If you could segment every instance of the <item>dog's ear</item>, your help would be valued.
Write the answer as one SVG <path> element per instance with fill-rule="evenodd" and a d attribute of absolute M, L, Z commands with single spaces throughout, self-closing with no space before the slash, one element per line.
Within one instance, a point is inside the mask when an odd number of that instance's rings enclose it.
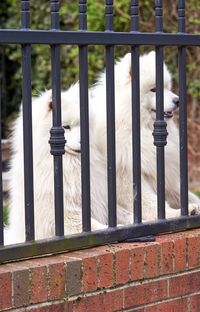
<path fill-rule="evenodd" d="M 52 98 L 51 98 L 48 103 L 48 107 L 49 111 L 51 111 L 53 107 L 53 105 Z"/>
<path fill-rule="evenodd" d="M 51 89 L 46 91 L 47 93 L 47 99 L 48 107 L 48 111 L 51 111 L 53 107 L 52 96 L 52 90 Z"/>

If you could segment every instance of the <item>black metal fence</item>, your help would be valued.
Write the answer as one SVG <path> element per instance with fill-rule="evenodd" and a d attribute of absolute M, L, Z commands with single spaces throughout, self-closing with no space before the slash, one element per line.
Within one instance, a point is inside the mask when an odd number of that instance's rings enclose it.
<path fill-rule="evenodd" d="M 200 46 L 200 34 L 185 34 L 185 0 L 178 0 L 178 32 L 173 34 L 163 33 L 162 0 L 155 0 L 156 33 L 139 33 L 139 1 L 132 0 L 130 9 L 131 15 L 130 32 L 119 33 L 113 31 L 113 0 L 105 0 L 105 32 L 87 32 L 87 0 L 79 0 L 79 31 L 59 31 L 59 0 L 51 0 L 51 30 L 30 30 L 30 19 L 29 0 L 23 0 L 21 4 L 21 29 L 0 29 L 0 45 L 19 44 L 22 50 L 23 97 L 24 151 L 25 207 L 26 243 L 9 246 L 3 246 L 3 223 L 2 176 L 0 181 L 0 262 L 59 252 L 92 246 L 142 237 L 159 233 L 189 229 L 200 226 L 200 216 L 188 216 L 188 181 L 187 158 L 187 114 L 186 91 L 186 46 Z M 55 238 L 44 241 L 34 242 L 34 202 L 33 179 L 32 130 L 31 67 L 31 47 L 35 44 L 43 44 L 51 46 L 52 68 L 53 119 L 50 138 L 51 150 L 54 159 L 55 211 Z M 62 158 L 65 144 L 64 131 L 61 124 L 61 103 L 60 71 L 60 45 L 76 44 L 79 48 L 80 80 L 81 155 L 82 171 L 82 211 L 83 233 L 64 237 L 63 204 Z M 91 232 L 90 189 L 89 131 L 88 102 L 88 45 L 104 45 L 106 50 L 107 118 L 107 122 L 108 182 L 108 228 L 100 231 Z M 125 45 L 131 47 L 133 80 L 132 81 L 132 104 L 133 136 L 132 140 L 133 148 L 133 183 L 135 187 L 135 196 L 133 205 L 134 213 L 134 224 L 129 226 L 116 227 L 116 181 L 115 146 L 115 103 L 114 80 L 114 51 L 115 45 Z M 139 50 L 141 45 L 146 46 L 154 46 L 156 50 L 156 97 L 157 101 L 156 118 L 154 125 L 154 143 L 157 149 L 157 173 L 158 221 L 142 223 L 141 190 L 140 122 L 140 96 L 139 73 Z M 180 150 L 181 212 L 181 217 L 171 220 L 165 219 L 165 173 L 164 150 L 166 143 L 167 132 L 163 114 L 163 49 L 167 46 L 177 46 L 179 62 L 180 105 Z M 0 157 L 0 171 L 2 172 L 2 163 Z"/>

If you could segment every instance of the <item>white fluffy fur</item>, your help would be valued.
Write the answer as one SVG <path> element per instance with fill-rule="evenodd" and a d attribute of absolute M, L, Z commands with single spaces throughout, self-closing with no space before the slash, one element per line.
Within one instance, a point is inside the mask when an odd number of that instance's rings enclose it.
<path fill-rule="evenodd" d="M 52 111 L 50 107 L 51 97 L 51 91 L 46 91 L 37 98 L 33 99 L 33 144 L 34 166 L 34 183 L 35 205 L 35 229 L 36 239 L 42 239 L 54 236 L 54 199 L 53 158 L 50 154 L 49 137 L 49 132 L 52 122 Z M 70 125 L 71 129 L 65 129 L 65 137 L 67 141 L 65 149 L 66 151 L 63 157 L 63 173 L 64 195 L 64 216 L 65 234 L 70 234 L 82 231 L 81 212 L 81 188 L 80 167 L 81 169 L 80 154 L 76 151 L 80 150 L 79 96 L 79 87 L 77 83 L 67 91 L 61 93 L 62 111 L 62 120 L 63 126 Z M 10 202 L 9 221 L 9 225 L 5 232 L 5 244 L 17 243 L 25 241 L 24 199 L 23 190 L 24 181 L 23 176 L 23 153 L 22 130 L 22 113 L 20 113 L 13 129 L 12 145 L 13 149 L 13 157 L 11 163 Z M 95 230 L 105 227 L 101 223 L 106 223 L 107 219 L 105 172 L 105 166 L 101 156 L 91 143 L 91 184 L 92 190 L 91 194 L 92 210 L 92 229 Z"/>
<path fill-rule="evenodd" d="M 152 134 L 155 117 L 156 101 L 156 93 L 149 90 L 155 88 L 155 51 L 140 57 L 140 88 L 141 122 L 141 155 L 142 161 L 141 165 L 142 175 L 142 190 L 143 220 L 155 220 L 157 216 L 156 171 L 156 149 L 153 143 L 153 138 Z M 131 105 L 131 54 L 127 53 L 115 66 L 115 84 L 116 130 L 116 143 L 117 183 L 118 203 L 131 212 L 133 208 L 132 173 L 132 159 L 131 144 L 132 140 Z M 168 133 L 165 157 L 166 171 L 165 170 L 166 194 L 166 217 L 175 217 L 180 215 L 180 190 L 179 167 L 179 133 L 173 118 L 165 118 L 167 122 L 167 129 Z M 105 73 L 103 73 L 92 90 L 92 98 L 95 114 L 96 140 L 103 155 L 106 156 L 106 91 Z M 179 99 L 171 90 L 171 76 L 165 64 L 164 65 L 164 112 L 172 112 L 177 108 L 172 99 Z M 190 204 L 189 209 L 191 213 L 196 213 L 199 211 L 200 201 L 195 195 L 189 192 L 189 200 Z"/>
<path fill-rule="evenodd" d="M 34 201 L 35 223 L 35 239 L 42 239 L 55 236 L 54 203 L 53 157 L 50 153 L 50 147 L 48 142 L 50 134 L 49 133 L 52 123 L 52 112 L 51 105 L 52 99 L 51 90 L 45 92 L 38 97 L 33 99 L 32 111 L 33 119 L 33 154 L 34 176 Z M 65 129 L 65 136 L 66 142 L 65 149 L 65 153 L 63 157 L 63 180 L 64 202 L 64 223 L 65 235 L 82 232 L 81 188 L 81 165 L 80 152 L 81 148 L 80 139 L 80 120 L 79 97 L 79 84 L 77 83 L 61 94 L 62 116 L 62 124 Z M 5 244 L 19 243 L 25 241 L 24 189 L 23 166 L 23 150 L 22 111 L 13 126 L 12 142 L 13 156 L 11 162 L 10 196 L 9 225 L 5 230 Z M 97 230 L 105 228 L 108 223 L 107 198 L 107 180 L 105 160 L 97 148 L 93 139 L 92 130 L 90 132 L 90 164 L 91 200 L 92 230 Z M 124 225 L 128 221 L 133 214 L 118 206 L 118 221 Z M 93 120 L 91 116 L 90 123 L 92 128 Z"/>

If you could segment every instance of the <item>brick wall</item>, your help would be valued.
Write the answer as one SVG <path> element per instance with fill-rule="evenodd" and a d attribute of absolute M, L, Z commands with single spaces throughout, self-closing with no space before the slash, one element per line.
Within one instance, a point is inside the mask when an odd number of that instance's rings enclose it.
<path fill-rule="evenodd" d="M 158 236 L 155 243 L 129 243 L 115 244 L 40 259 L 28 260 L 0 266 L 0 311 L 13 311 L 20 312 L 24 311 L 39 312 L 97 312 L 124 311 L 155 312 L 159 311 L 172 312 L 200 312 L 200 229 L 181 233 Z"/>

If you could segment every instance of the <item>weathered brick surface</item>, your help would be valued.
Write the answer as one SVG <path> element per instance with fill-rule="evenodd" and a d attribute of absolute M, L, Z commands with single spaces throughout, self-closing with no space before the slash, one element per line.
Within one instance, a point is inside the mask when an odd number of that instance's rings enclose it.
<path fill-rule="evenodd" d="M 192 296 L 190 298 L 190 312 L 198 312 L 200 309 L 200 294 Z"/>
<path fill-rule="evenodd" d="M 186 240 L 187 239 L 184 238 L 180 239 L 174 240 L 174 271 L 177 272 L 184 271 L 184 270 L 186 267 L 186 259 L 187 261 L 186 254 Z"/>
<path fill-rule="evenodd" d="M 65 291 L 65 268 L 64 263 L 56 263 L 58 264 L 53 264 L 49 265 L 49 299 L 53 300 L 54 299 L 59 299 L 64 297 Z"/>
<path fill-rule="evenodd" d="M 200 266 L 200 236 L 194 236 L 192 237 L 188 237 L 187 246 L 188 244 L 188 267 L 191 268 L 197 267 Z"/>
<path fill-rule="evenodd" d="M 108 312 L 121 311 L 123 307 L 123 295 L 122 290 L 114 290 L 114 291 L 102 293 L 84 298 L 82 298 L 72 304 L 73 308 L 72 309 L 73 312 L 101 312 L 103 311 Z"/>
<path fill-rule="evenodd" d="M 200 271 L 198 272 L 189 272 L 180 276 L 171 277 L 169 280 L 169 293 L 170 297 L 177 297 L 183 295 L 195 293 L 195 292 L 200 291 Z"/>
<path fill-rule="evenodd" d="M 145 247 L 144 249 L 145 244 L 140 244 L 136 246 L 134 247 L 136 248 L 131 248 L 130 253 L 130 269 L 129 267 L 130 274 L 130 278 L 132 281 L 136 280 L 143 279 L 144 275 L 144 267 L 145 251 Z"/>
<path fill-rule="evenodd" d="M 145 262 L 145 277 L 148 278 L 158 276 L 159 272 L 160 251 L 160 245 L 157 243 L 150 243 L 146 249 Z"/>
<path fill-rule="evenodd" d="M 8 308 L 12 306 L 11 298 L 12 294 L 12 283 L 11 279 L 12 277 L 10 272 L 2 272 L 4 271 L 0 272 L 0 311 L 4 309 Z"/>
<path fill-rule="evenodd" d="M 128 282 L 129 278 L 129 250 L 127 249 L 120 249 L 115 251 L 115 270 L 116 284 L 124 284 Z"/>
<path fill-rule="evenodd" d="M 169 240 L 165 241 L 161 244 L 161 274 L 165 274 L 172 273 L 173 271 L 174 254 L 173 253 L 173 242 Z"/>
<path fill-rule="evenodd" d="M 31 303 L 45 302 L 48 298 L 48 284 L 47 267 L 45 266 L 40 266 L 42 267 L 37 266 L 31 270 L 31 292 L 30 299 Z"/>
<path fill-rule="evenodd" d="M 131 243 L 113 244 L 109 246 L 103 246 L 80 251 L 72 252 L 56 256 L 0 265 L 0 311 L 15 312 L 24 312 L 28 311 L 37 312 L 94 312 L 130 311 L 145 312 L 200 312 L 200 230 L 194 230 L 180 233 L 157 236 L 155 243 Z"/>
<path fill-rule="evenodd" d="M 129 308 L 141 305 L 146 303 L 155 302 L 167 298 L 167 280 L 158 280 L 160 281 L 151 282 L 133 286 L 128 287 L 124 289 L 124 300 L 125 308 Z"/>
<path fill-rule="evenodd" d="M 107 288 L 113 286 L 114 281 L 113 266 L 113 254 L 111 253 L 106 253 L 108 254 L 103 254 L 99 256 L 98 257 L 98 288 Z"/>
<path fill-rule="evenodd" d="M 33 307 L 32 307 L 26 310 L 26 311 L 33 312 L 68 312 L 68 309 L 66 304 L 65 303 L 53 304 L 51 303 L 43 306 L 37 307 L 39 306 Z"/>
<path fill-rule="evenodd" d="M 188 307 L 187 300 L 186 298 L 176 300 L 168 301 L 164 303 L 161 303 L 148 307 L 145 308 L 145 312 L 188 312 Z"/>
<path fill-rule="evenodd" d="M 29 301 L 29 290 L 30 286 L 29 271 L 30 270 L 26 269 L 13 272 L 13 288 L 14 302 L 14 306 L 17 307 L 28 305 Z"/>
<path fill-rule="evenodd" d="M 82 288 L 82 262 L 79 260 L 71 260 L 66 263 L 66 289 L 68 296 L 78 295 L 81 292 Z"/>
<path fill-rule="evenodd" d="M 97 289 L 97 258 L 95 257 L 90 257 L 92 258 L 87 258 L 83 259 L 83 291 L 86 292 L 93 291 Z"/>

